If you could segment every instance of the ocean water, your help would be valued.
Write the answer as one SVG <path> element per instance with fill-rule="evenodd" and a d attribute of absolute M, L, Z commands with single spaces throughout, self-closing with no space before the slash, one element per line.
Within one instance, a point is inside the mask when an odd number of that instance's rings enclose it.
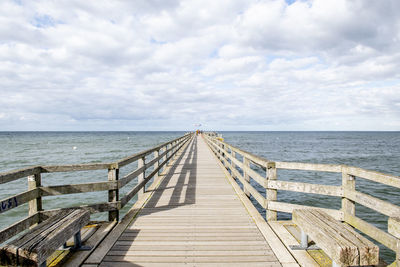
<path fill-rule="evenodd" d="M 257 155 L 271 160 L 350 165 L 400 176 L 400 132 L 220 132 L 228 143 Z M 0 172 L 35 165 L 46 165 L 111 162 L 181 136 L 185 132 L 0 132 Z M 53 185 L 107 181 L 107 170 L 44 174 L 42 176 L 42 185 Z M 43 205 L 45 209 L 80 205 L 107 201 L 107 192 L 87 193 L 48 197 L 43 198 Z M 341 174 L 335 173 L 278 170 L 278 179 L 330 185 L 341 185 Z M 279 191 L 277 201 L 339 209 L 342 199 L 334 197 Z M 400 206 L 400 189 L 379 184 L 359 178 L 356 182 L 356 189 Z M 384 230 L 387 229 L 387 217 L 360 205 L 356 205 L 356 215 Z M 0 200 L 27 189 L 27 178 L 0 185 Z M 0 215 L 0 229 L 26 216 L 28 208 L 26 204 Z M 381 255 L 389 262 L 395 255 L 389 250 L 381 246 Z M 122 176 L 135 169 L 136 165 L 132 164 L 120 170 Z M 106 212 L 93 215 L 94 220 L 107 218 Z M 290 219 L 290 214 L 278 213 L 278 219 Z M 265 190 L 253 181 L 254 187 L 265 196 Z M 135 185 L 136 180 L 121 190 L 122 194 Z M 265 217 L 265 211 L 253 200 L 260 213 Z M 129 208 L 128 204 L 122 211 L 122 216 Z M 253 166 L 255 170 L 264 173 Z"/>

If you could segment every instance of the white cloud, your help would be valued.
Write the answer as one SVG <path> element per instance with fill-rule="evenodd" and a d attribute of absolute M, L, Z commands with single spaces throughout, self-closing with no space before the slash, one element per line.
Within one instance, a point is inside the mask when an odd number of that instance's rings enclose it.
<path fill-rule="evenodd" d="M 283 0 L 243 1 L 202 1 L 196 0 L 172 1 L 47 1 L 0 1 L 0 130 L 101 130 L 190 129 L 194 123 L 201 122 L 205 127 L 217 129 L 268 130 L 400 130 L 400 2 L 395 0 L 376 1 L 368 0 L 302 0 L 289 5 Z M 350 124 L 349 119 L 360 122 Z"/>

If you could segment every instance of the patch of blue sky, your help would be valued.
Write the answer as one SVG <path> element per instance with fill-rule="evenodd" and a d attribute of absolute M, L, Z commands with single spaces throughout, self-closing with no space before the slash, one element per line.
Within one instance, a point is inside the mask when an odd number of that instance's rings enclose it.
<path fill-rule="evenodd" d="M 43 28 L 52 27 L 56 25 L 62 23 L 59 21 L 57 21 L 52 17 L 48 15 L 40 15 L 36 14 L 34 17 L 32 22 L 30 23 L 33 25 L 38 28 Z"/>
<path fill-rule="evenodd" d="M 151 38 L 150 41 L 152 44 L 158 44 L 161 45 L 166 44 L 168 43 L 164 41 L 160 41 L 153 38 Z"/>
<path fill-rule="evenodd" d="M 376 81 L 372 81 L 368 82 L 365 86 L 364 84 L 363 87 L 372 88 L 389 87 L 396 87 L 400 85 L 400 79 L 388 79 L 386 80 Z"/>
<path fill-rule="evenodd" d="M 12 0 L 12 2 L 20 6 L 22 6 L 22 1 L 20 0 Z"/>
<path fill-rule="evenodd" d="M 266 63 L 269 64 L 275 60 L 279 58 L 284 58 L 281 56 L 272 55 L 268 55 L 266 56 L 265 57 Z"/>
<path fill-rule="evenodd" d="M 215 49 L 209 54 L 209 58 L 217 58 L 218 57 L 218 53 L 219 49 L 217 49 L 219 48 Z"/>
<path fill-rule="evenodd" d="M 285 2 L 289 5 L 293 4 L 293 3 L 297 1 L 295 0 L 285 0 Z"/>

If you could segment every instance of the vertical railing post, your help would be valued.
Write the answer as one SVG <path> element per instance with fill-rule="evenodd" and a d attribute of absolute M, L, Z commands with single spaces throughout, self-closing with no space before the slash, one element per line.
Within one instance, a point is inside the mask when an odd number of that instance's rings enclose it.
<path fill-rule="evenodd" d="M 140 184 L 145 179 L 145 175 L 146 169 L 144 169 L 138 176 L 138 184 Z M 145 156 L 138 159 L 138 168 L 145 166 Z M 140 199 L 145 192 L 145 186 L 143 186 L 138 192 L 138 199 Z"/>
<path fill-rule="evenodd" d="M 39 197 L 29 201 L 29 216 L 30 216 L 40 211 L 42 211 L 42 199 L 39 195 Z M 27 177 L 29 178 L 28 179 L 28 190 L 29 190 L 41 187 L 41 173 L 38 173 Z"/>
<path fill-rule="evenodd" d="M 246 182 L 250 183 L 250 178 L 246 169 L 247 168 L 245 167 L 250 168 L 250 162 L 248 158 L 244 155 L 243 156 L 243 166 L 244 164 L 243 173 L 243 177 Z M 248 196 L 246 197 L 250 197 L 250 192 L 248 190 L 246 185 L 244 183 L 243 186 L 243 192 Z"/>
<path fill-rule="evenodd" d="M 155 152 L 154 150 L 154 157 L 157 158 L 159 157 L 159 151 L 158 148 Z M 157 160 L 154 165 L 154 170 L 158 168 L 159 166 L 159 162 L 161 161 Z M 154 176 L 154 177 L 153 181 L 157 179 L 159 175 L 160 171 L 159 169 Z"/>
<path fill-rule="evenodd" d="M 344 215 L 349 214 L 353 216 L 355 216 L 355 202 L 351 200 L 347 197 L 348 194 L 355 190 L 355 176 L 351 175 L 348 174 L 348 169 L 346 166 L 342 166 L 342 185 L 344 193 L 344 197 L 342 197 L 342 210 L 344 214 Z"/>
<path fill-rule="evenodd" d="M 167 157 L 167 153 L 164 154 L 166 155 L 164 155 L 162 160 L 164 164 L 165 160 L 166 161 Z M 163 147 L 163 152 L 166 152 L 167 150 L 167 145 Z M 163 172 L 165 170 L 167 165 L 166 164 L 166 163 L 163 165 Z"/>
<path fill-rule="evenodd" d="M 268 162 L 266 166 L 267 179 L 266 180 L 266 217 L 267 221 L 276 221 L 277 219 L 277 212 L 272 210 L 269 208 L 271 200 L 272 201 L 276 201 L 277 199 L 277 190 L 275 189 L 270 189 L 269 185 L 269 181 L 272 180 L 276 180 L 277 178 L 277 171 L 275 162 Z"/>
<path fill-rule="evenodd" d="M 119 177 L 119 168 L 116 166 L 111 166 L 108 170 L 108 181 L 118 181 Z M 108 191 L 108 202 L 115 202 L 119 201 L 119 189 L 117 188 L 118 189 L 113 189 Z M 115 210 L 113 210 L 109 211 L 108 216 L 108 220 L 111 221 L 119 221 L 119 210 L 117 209 Z"/>
<path fill-rule="evenodd" d="M 231 160 L 232 172 L 231 174 L 233 178 L 233 170 L 236 170 L 236 166 L 233 161 L 234 160 Z M 230 152 L 233 159 L 236 159 L 236 154 L 234 150 L 233 152 L 233 150 L 230 146 Z"/>

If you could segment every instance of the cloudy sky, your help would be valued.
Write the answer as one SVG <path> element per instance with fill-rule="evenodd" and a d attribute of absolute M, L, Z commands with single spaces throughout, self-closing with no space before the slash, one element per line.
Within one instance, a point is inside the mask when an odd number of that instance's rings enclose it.
<path fill-rule="evenodd" d="M 256 0 L 184 0 L 86 1 L 77 0 L 53 1 L 12 1 L 0 0 L 0 130 L 192 130 L 195 123 L 201 123 L 204 129 L 223 130 L 400 130 L 400 0 Z"/>

